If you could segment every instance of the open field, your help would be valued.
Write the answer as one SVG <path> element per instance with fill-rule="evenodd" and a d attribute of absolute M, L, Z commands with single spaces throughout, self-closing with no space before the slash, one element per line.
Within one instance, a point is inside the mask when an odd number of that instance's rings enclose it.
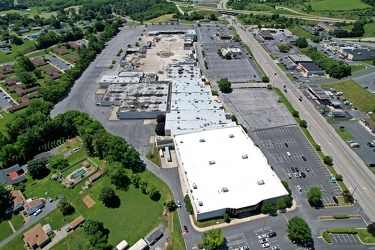
<path fill-rule="evenodd" d="M 0 132 L 5 132 L 6 128 L 6 124 L 11 121 L 12 117 L 12 115 L 11 114 L 4 111 L 1 111 L 0 114 L 1 115 L 0 118 Z"/>
<path fill-rule="evenodd" d="M 336 133 L 340 135 L 341 138 L 345 141 L 351 140 L 355 138 L 350 134 L 350 132 L 344 129 L 338 129 L 337 128 Z"/>
<path fill-rule="evenodd" d="M 12 234 L 13 233 L 9 224 L 7 220 L 5 220 L 0 222 L 0 241 L 4 240 L 6 238 Z"/>
<path fill-rule="evenodd" d="M 322 1 L 318 1 L 310 2 L 313 10 L 315 11 L 326 10 L 336 11 L 339 10 L 349 10 L 358 9 L 369 8 L 370 6 L 366 4 L 359 0 L 324 0 Z"/>
<path fill-rule="evenodd" d="M 367 112 L 371 111 L 374 112 L 375 100 L 375 96 L 366 90 L 354 81 L 352 80 L 347 80 L 345 81 L 326 85 L 324 86 L 335 88 L 336 90 L 344 93 L 344 97 L 360 110 Z M 370 116 L 373 121 L 375 121 L 375 115 L 373 112 Z"/>
<path fill-rule="evenodd" d="M 15 229 L 16 230 L 20 229 L 23 226 L 24 220 L 22 215 L 13 215 L 11 219 L 12 224 Z"/>
<path fill-rule="evenodd" d="M 167 14 L 153 19 L 151 19 L 145 22 L 146 23 L 162 23 L 162 24 L 170 20 L 173 16 L 173 14 Z"/>
<path fill-rule="evenodd" d="M 57 12 L 53 11 L 55 12 L 45 12 L 40 14 L 39 16 L 43 18 L 48 18 L 52 16 L 52 15 L 56 16 L 57 14 Z M 76 14 L 77 13 L 80 6 L 70 6 L 72 7 L 68 7 L 64 9 L 65 11 L 71 8 L 74 8 L 76 10 Z"/>
<path fill-rule="evenodd" d="M 4 63 L 14 61 L 18 51 L 19 52 L 20 52 L 30 47 L 34 46 L 34 41 L 27 40 L 23 40 L 23 44 L 21 45 L 17 45 L 13 44 L 11 45 L 12 49 L 11 48 L 12 53 L 10 54 L 5 54 L 5 53 L 1 51 L 0 54 L 0 63 Z"/>
<path fill-rule="evenodd" d="M 309 32 L 305 30 L 299 26 L 295 24 L 293 28 L 289 28 L 289 29 L 292 33 L 300 38 L 304 37 L 308 39 L 312 38 L 313 36 L 314 35 Z"/>
<path fill-rule="evenodd" d="M 354 73 L 358 71 L 362 70 L 366 68 L 364 65 L 350 65 L 351 69 L 351 72 Z"/>

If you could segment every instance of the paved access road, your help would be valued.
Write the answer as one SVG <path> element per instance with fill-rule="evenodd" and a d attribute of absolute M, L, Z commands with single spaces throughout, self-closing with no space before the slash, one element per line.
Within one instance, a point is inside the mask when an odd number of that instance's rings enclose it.
<path fill-rule="evenodd" d="M 322 150 L 325 154 L 333 157 L 335 167 L 337 171 L 343 174 L 347 186 L 351 192 L 354 192 L 354 197 L 358 200 L 364 211 L 372 221 L 375 221 L 375 192 L 375 176 L 366 166 L 363 162 L 336 133 L 334 129 L 331 127 L 310 102 L 305 100 L 299 101 L 299 97 L 303 94 L 286 76 L 284 72 L 280 69 L 263 49 L 259 45 L 249 32 L 242 30 L 240 24 L 234 22 L 233 24 L 244 43 L 248 44 L 258 62 L 262 61 L 266 63 L 265 71 L 270 73 L 271 77 L 271 83 L 281 89 L 285 83 L 289 91 L 286 96 L 295 109 L 299 111 L 301 118 L 307 121 L 309 131 L 317 143 L 321 145 Z"/>

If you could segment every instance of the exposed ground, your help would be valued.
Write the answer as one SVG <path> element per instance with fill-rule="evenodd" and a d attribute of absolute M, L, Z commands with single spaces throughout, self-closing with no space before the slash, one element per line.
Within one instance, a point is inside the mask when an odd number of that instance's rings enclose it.
<path fill-rule="evenodd" d="M 146 36 L 142 39 L 142 43 L 146 43 L 148 41 L 153 41 L 153 46 L 149 49 L 148 49 L 145 57 L 139 57 L 135 56 L 131 61 L 133 61 L 135 65 L 138 65 L 138 70 L 147 73 L 159 73 L 159 80 L 163 80 L 167 79 L 166 67 L 174 60 L 179 60 L 186 57 L 190 50 L 184 50 L 183 47 L 184 38 L 183 35 L 162 35 L 157 37 L 150 36 Z"/>
<path fill-rule="evenodd" d="M 96 204 L 96 202 L 89 196 L 91 195 L 86 195 L 82 200 L 88 208 L 90 208 Z"/>

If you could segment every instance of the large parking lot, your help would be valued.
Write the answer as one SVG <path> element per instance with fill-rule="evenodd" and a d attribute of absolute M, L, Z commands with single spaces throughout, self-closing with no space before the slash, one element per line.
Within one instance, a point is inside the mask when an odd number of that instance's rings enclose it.
<path fill-rule="evenodd" d="M 238 119 L 249 131 L 253 131 L 267 128 L 291 125 L 296 124 L 295 121 L 282 103 L 277 102 L 278 97 L 275 92 L 264 89 L 233 89 L 233 92 L 229 95 L 222 95 L 228 107 Z"/>
<path fill-rule="evenodd" d="M 333 197 L 341 195 L 341 191 L 339 187 L 336 183 L 332 183 L 330 174 L 326 167 L 317 154 L 298 126 L 289 126 L 285 127 L 271 128 L 250 133 L 250 135 L 265 154 L 274 170 L 282 180 L 287 180 L 293 193 L 299 195 L 293 195 L 294 198 L 306 199 L 306 194 L 311 187 L 319 187 L 323 192 L 322 204 L 335 204 Z M 303 172 L 305 177 L 301 176 Z"/>
<path fill-rule="evenodd" d="M 59 69 L 59 70 L 63 72 L 71 68 L 71 65 L 67 62 L 54 55 L 53 56 L 45 55 L 46 60 L 50 62 L 50 64 L 54 66 Z"/>

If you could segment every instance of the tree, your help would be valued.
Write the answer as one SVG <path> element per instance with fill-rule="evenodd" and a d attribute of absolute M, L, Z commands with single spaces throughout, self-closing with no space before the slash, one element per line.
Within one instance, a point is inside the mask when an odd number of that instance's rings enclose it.
<path fill-rule="evenodd" d="M 142 180 L 139 182 L 139 186 L 141 190 L 144 194 L 147 194 L 147 188 L 148 184 L 149 184 L 147 180 Z"/>
<path fill-rule="evenodd" d="M 85 221 L 84 226 L 84 231 L 86 235 L 86 236 L 95 235 L 96 232 L 100 231 L 104 231 L 104 226 L 102 222 L 89 219 Z"/>
<path fill-rule="evenodd" d="M 28 164 L 27 168 L 29 173 L 33 179 L 39 179 L 44 178 L 47 173 L 48 175 L 48 170 L 45 165 L 43 161 L 38 159 L 36 159 L 28 162 Z"/>
<path fill-rule="evenodd" d="M 285 53 L 289 51 L 290 50 L 288 46 L 283 44 L 278 46 L 279 51 Z"/>
<path fill-rule="evenodd" d="M 332 157 L 328 156 L 324 156 L 323 159 L 323 161 L 326 165 L 331 166 L 333 165 L 333 161 Z"/>
<path fill-rule="evenodd" d="M 368 224 L 367 228 L 367 232 L 370 233 L 374 238 L 375 236 L 375 222 L 371 222 L 373 223 Z"/>
<path fill-rule="evenodd" d="M 209 20 L 213 21 L 217 21 L 218 19 L 215 14 L 216 13 L 211 13 L 209 17 Z"/>
<path fill-rule="evenodd" d="M 229 217 L 228 213 L 225 213 L 223 218 L 226 223 L 230 223 L 231 222 L 231 218 Z"/>
<path fill-rule="evenodd" d="M 269 80 L 268 76 L 263 76 L 262 78 L 262 82 L 267 83 L 269 83 L 270 82 L 270 78 Z"/>
<path fill-rule="evenodd" d="M 221 91 L 223 92 L 227 92 L 231 90 L 231 82 L 227 79 L 229 78 L 223 78 L 218 81 L 218 85 Z"/>
<path fill-rule="evenodd" d="M 17 76 L 23 85 L 27 88 L 29 88 L 35 86 L 37 79 L 33 72 L 29 72 L 22 70 L 17 70 L 16 73 Z"/>
<path fill-rule="evenodd" d="M 300 38 L 296 39 L 295 44 L 300 48 L 304 48 L 308 47 L 308 43 L 305 37 Z"/>
<path fill-rule="evenodd" d="M 22 45 L 23 44 L 23 40 L 21 38 L 16 35 L 12 35 L 11 38 L 12 40 L 15 45 Z"/>
<path fill-rule="evenodd" d="M 33 72 L 36 78 L 38 78 L 38 79 L 42 77 L 42 75 L 41 70 L 36 68 Z"/>
<path fill-rule="evenodd" d="M 108 169 L 108 175 L 112 184 L 116 186 L 117 189 L 126 190 L 128 187 L 130 183 L 130 180 L 125 171 L 120 163 L 114 163 L 110 165 Z"/>
<path fill-rule="evenodd" d="M 299 117 L 299 112 L 297 110 L 293 110 L 292 112 L 292 116 L 295 117 Z"/>
<path fill-rule="evenodd" d="M 303 241 L 306 242 L 310 241 L 312 236 L 311 230 L 307 223 L 301 218 L 297 216 L 294 216 L 288 223 L 288 228 L 287 230 L 288 236 L 291 240 L 299 242 Z"/>
<path fill-rule="evenodd" d="M 2 185 L 0 185 L 0 214 L 2 211 L 3 213 L 5 209 L 6 210 L 7 207 L 9 202 L 9 192 L 10 194 L 9 190 L 8 190 Z"/>
<path fill-rule="evenodd" d="M 25 56 L 21 55 L 18 55 L 16 59 L 15 68 L 20 69 L 22 69 L 27 72 L 31 72 L 35 69 L 35 65 L 30 61 L 30 59 Z"/>
<path fill-rule="evenodd" d="M 53 168 L 54 169 L 64 169 L 64 168 L 69 166 L 68 160 L 65 157 L 64 159 L 64 155 L 60 154 L 56 155 L 55 155 L 48 159 L 48 163 L 49 167 Z"/>
<path fill-rule="evenodd" d="M 204 232 L 201 237 L 204 245 L 206 249 L 211 250 L 221 246 L 222 245 L 223 245 L 225 239 L 223 235 L 222 234 L 222 230 L 220 229 L 212 229 L 207 232 Z"/>
<path fill-rule="evenodd" d="M 287 203 L 288 199 L 287 197 L 284 197 L 277 200 L 277 209 L 281 211 L 283 211 L 288 207 Z"/>
<path fill-rule="evenodd" d="M 262 205 L 261 209 L 261 213 L 266 214 L 271 214 L 271 215 L 276 213 L 278 209 L 276 201 L 272 200 L 270 201 L 269 201 Z"/>
<path fill-rule="evenodd" d="M 352 203 L 354 202 L 354 198 L 350 191 L 348 190 L 344 190 L 343 193 L 342 192 L 345 202 L 348 202 Z"/>
<path fill-rule="evenodd" d="M 307 198 L 309 203 L 313 206 L 321 206 L 321 202 L 322 192 L 320 188 L 316 187 L 311 187 L 307 193 Z"/>
<path fill-rule="evenodd" d="M 147 191 L 146 189 L 148 195 L 151 199 L 156 201 L 160 199 L 160 191 L 156 189 L 156 188 L 153 184 L 149 183 L 147 187 Z"/>
<path fill-rule="evenodd" d="M 299 124 L 301 127 L 306 128 L 307 128 L 307 121 L 305 120 L 301 120 Z"/>
<path fill-rule="evenodd" d="M 176 202 L 173 200 L 169 200 L 171 201 L 166 202 L 165 206 L 166 206 L 169 212 L 172 212 L 176 210 Z"/>
<path fill-rule="evenodd" d="M 136 174 L 132 174 L 131 179 L 130 177 L 131 182 L 135 188 L 139 188 L 139 182 L 141 181 L 141 177 L 140 176 Z"/>
<path fill-rule="evenodd" d="M 189 214 L 193 214 L 193 209 L 190 198 L 188 194 L 186 194 L 184 198 L 184 201 L 186 210 Z"/>
<path fill-rule="evenodd" d="M 69 215 L 74 213 L 75 209 L 66 199 L 63 199 L 59 201 L 57 207 L 64 216 Z"/>
<path fill-rule="evenodd" d="M 336 180 L 339 181 L 343 181 L 343 176 L 340 174 L 336 174 L 335 177 Z"/>
<path fill-rule="evenodd" d="M 101 192 L 99 198 L 99 200 L 103 202 L 103 203 L 106 207 L 110 207 L 112 202 L 116 199 L 117 196 L 116 195 L 113 189 L 109 187 L 104 187 Z"/>

